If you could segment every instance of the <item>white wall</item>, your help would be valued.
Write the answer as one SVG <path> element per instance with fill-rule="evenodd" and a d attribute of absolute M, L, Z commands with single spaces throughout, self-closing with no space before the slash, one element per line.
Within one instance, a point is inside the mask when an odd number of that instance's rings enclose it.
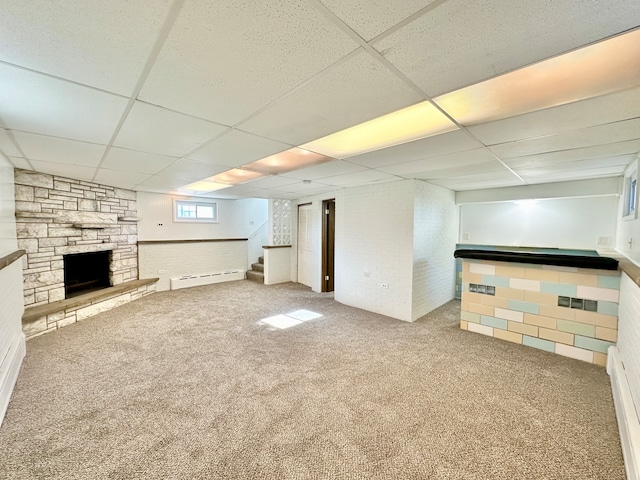
<path fill-rule="evenodd" d="M 619 310 L 618 337 L 617 345 L 631 391 L 637 412 L 640 412 L 640 288 L 626 274 L 622 274 Z"/>
<path fill-rule="evenodd" d="M 417 319 L 455 297 L 455 261 L 454 254 L 459 225 L 459 209 L 455 202 L 455 193 L 450 190 L 423 182 L 415 182 L 413 245 L 413 300 L 412 321 Z"/>
<path fill-rule="evenodd" d="M 24 312 L 22 286 L 22 261 L 18 260 L 7 267 L 0 270 L 0 344 L 0 423 L 2 422 L 25 351 L 25 338 L 22 332 L 22 316 Z M 0 258 L 12 253 L 18 250 L 15 220 L 14 180 L 13 167 L 4 156 L 0 153 Z"/>
<path fill-rule="evenodd" d="M 489 203 L 466 204 L 461 206 L 460 242 L 485 245 L 527 246 L 577 248 L 582 249 L 612 248 L 615 243 L 616 225 L 619 197 L 611 196 L 570 198 L 541 199 L 534 205 L 529 206 L 516 204 L 512 201 Z M 610 244 L 597 244 L 597 236 L 609 237 Z"/>
<path fill-rule="evenodd" d="M 640 263 L 640 218 L 623 218 L 623 210 L 624 196 L 621 195 L 616 215 L 618 221 L 617 228 L 617 235 L 615 247 L 618 251 L 622 253 L 637 263 Z M 636 167 L 638 162 L 634 161 L 629 166 L 625 174 L 630 170 Z"/>

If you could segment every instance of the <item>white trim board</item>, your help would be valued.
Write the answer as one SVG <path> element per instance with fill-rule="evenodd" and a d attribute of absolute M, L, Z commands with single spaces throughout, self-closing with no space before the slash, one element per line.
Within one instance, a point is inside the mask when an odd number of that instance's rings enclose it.
<path fill-rule="evenodd" d="M 10 346 L 7 354 L 0 365 L 0 425 L 1 425 L 7 410 L 10 399 L 24 358 L 26 354 L 26 342 L 24 334 L 21 332 L 16 338 Z"/>
<path fill-rule="evenodd" d="M 618 424 L 627 480 L 640 480 L 640 420 L 634 404 L 623 363 L 622 363 L 619 350 L 615 345 L 608 348 L 607 372 L 610 376 L 615 410 Z"/>

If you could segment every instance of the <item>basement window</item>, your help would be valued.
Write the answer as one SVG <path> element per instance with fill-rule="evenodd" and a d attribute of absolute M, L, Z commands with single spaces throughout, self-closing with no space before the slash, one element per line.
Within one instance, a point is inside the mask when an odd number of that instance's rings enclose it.
<path fill-rule="evenodd" d="M 209 202 L 182 200 L 174 200 L 174 220 L 177 222 L 200 222 L 217 223 L 218 221 L 217 203 L 213 202 Z"/>
<path fill-rule="evenodd" d="M 625 220 L 633 219 L 637 218 L 637 199 L 638 195 L 637 174 L 637 165 L 635 164 L 625 175 L 624 179 L 623 204 L 623 210 L 622 215 Z"/>

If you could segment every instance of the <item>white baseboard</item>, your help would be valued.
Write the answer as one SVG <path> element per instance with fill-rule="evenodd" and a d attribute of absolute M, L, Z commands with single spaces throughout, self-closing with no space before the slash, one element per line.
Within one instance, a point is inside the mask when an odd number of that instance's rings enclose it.
<path fill-rule="evenodd" d="M 0 369 L 0 425 L 1 425 L 7 410 L 14 386 L 17 380 L 20 368 L 23 360 L 26 354 L 26 342 L 24 334 L 21 332 L 10 346 L 7 355 L 1 360 Z"/>
<path fill-rule="evenodd" d="M 619 350 L 615 345 L 608 348 L 607 372 L 611 379 L 612 390 L 616 415 L 618 424 L 626 472 L 628 480 L 640 480 L 640 420 L 634 404 L 623 363 L 622 363 Z"/>

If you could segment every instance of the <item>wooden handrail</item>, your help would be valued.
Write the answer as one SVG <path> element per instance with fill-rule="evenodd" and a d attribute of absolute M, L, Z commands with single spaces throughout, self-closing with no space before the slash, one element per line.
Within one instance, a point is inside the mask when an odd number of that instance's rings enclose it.
<path fill-rule="evenodd" d="M 24 255 L 26 254 L 26 250 L 20 249 L 12 253 L 1 258 L 0 259 L 0 270 L 10 265 L 14 262 L 19 259 Z"/>

